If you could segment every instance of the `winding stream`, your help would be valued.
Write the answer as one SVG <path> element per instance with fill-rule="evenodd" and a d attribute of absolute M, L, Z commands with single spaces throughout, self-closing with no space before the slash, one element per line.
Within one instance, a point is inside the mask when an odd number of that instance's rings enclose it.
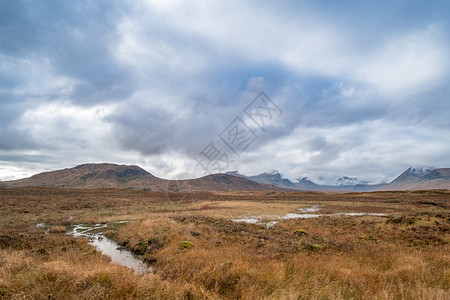
<path fill-rule="evenodd" d="M 75 227 L 67 233 L 75 237 L 84 237 L 88 238 L 90 244 L 94 246 L 97 250 L 110 257 L 112 262 L 134 270 L 135 274 L 143 274 L 153 272 L 152 267 L 148 266 L 143 260 L 112 240 L 104 236 L 104 232 L 108 230 L 111 223 L 105 224 L 86 225 L 82 224 L 74 226 Z M 125 223 L 126 221 L 116 222 L 114 223 Z"/>

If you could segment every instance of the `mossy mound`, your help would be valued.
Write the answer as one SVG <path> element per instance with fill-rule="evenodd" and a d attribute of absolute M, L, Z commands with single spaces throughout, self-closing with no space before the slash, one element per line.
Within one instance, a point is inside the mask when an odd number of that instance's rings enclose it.
<path fill-rule="evenodd" d="M 182 241 L 179 246 L 179 248 L 183 250 L 185 249 L 189 249 L 193 247 L 193 243 L 189 241 Z"/>
<path fill-rule="evenodd" d="M 305 249 L 311 251 L 319 251 L 324 250 L 328 247 L 327 246 L 326 244 L 309 244 L 305 246 Z"/>

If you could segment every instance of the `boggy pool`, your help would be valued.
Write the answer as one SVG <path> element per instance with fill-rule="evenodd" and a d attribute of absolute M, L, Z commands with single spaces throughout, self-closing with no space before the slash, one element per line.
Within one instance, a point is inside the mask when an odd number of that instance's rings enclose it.
<path fill-rule="evenodd" d="M 152 273 L 152 267 L 147 265 L 143 260 L 104 235 L 105 231 L 109 230 L 110 226 L 119 223 L 125 223 L 125 221 L 111 223 L 90 225 L 80 224 L 73 227 L 68 233 L 69 234 L 75 237 L 84 237 L 88 238 L 90 244 L 94 246 L 97 250 L 110 257 L 112 262 L 134 270 L 136 274 Z"/>
<path fill-rule="evenodd" d="M 362 213 L 346 212 L 342 212 L 330 214 L 317 213 L 321 210 L 319 205 L 311 205 L 313 206 L 298 209 L 299 213 L 287 213 L 284 215 L 276 216 L 278 215 L 260 216 L 244 216 L 237 218 L 231 219 L 232 221 L 237 222 L 256 224 L 264 224 L 268 222 L 266 221 L 273 220 L 269 223 L 275 224 L 279 222 L 274 220 L 304 219 L 315 218 L 323 216 L 341 215 L 354 216 L 362 216 L 366 215 L 379 216 L 387 216 L 387 214 L 381 213 Z"/>

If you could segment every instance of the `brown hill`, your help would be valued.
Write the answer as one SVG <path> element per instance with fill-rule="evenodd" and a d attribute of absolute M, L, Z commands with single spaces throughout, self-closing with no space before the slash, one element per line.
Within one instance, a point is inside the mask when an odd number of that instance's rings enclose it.
<path fill-rule="evenodd" d="M 85 164 L 66 169 L 40 173 L 28 178 L 17 180 L 3 182 L 3 186 L 12 187 L 35 186 L 42 186 L 64 188 L 126 188 L 130 187 L 141 188 L 147 187 L 152 189 L 160 186 L 164 186 L 164 180 L 154 176 L 141 168 L 137 166 L 118 165 L 102 163 L 103 164 Z"/>
<path fill-rule="evenodd" d="M 55 171 L 40 173 L 28 178 L 17 180 L 1 182 L 0 186 L 5 187 L 41 186 L 63 188 L 112 188 L 143 189 L 163 191 L 217 191 L 240 190 L 258 191 L 265 190 L 282 190 L 284 189 L 265 184 L 260 184 L 250 180 L 225 174 L 215 174 L 195 179 L 183 180 L 178 181 L 161 179 L 137 166 L 120 165 L 103 163 L 101 164 L 85 164 L 70 168 Z"/>

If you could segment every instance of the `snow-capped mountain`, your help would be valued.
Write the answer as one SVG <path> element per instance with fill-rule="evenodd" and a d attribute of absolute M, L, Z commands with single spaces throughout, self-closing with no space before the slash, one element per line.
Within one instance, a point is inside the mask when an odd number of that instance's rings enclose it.
<path fill-rule="evenodd" d="M 288 179 L 282 178 L 282 175 L 276 170 L 253 176 L 245 176 L 236 171 L 227 173 L 227 174 L 252 180 L 259 183 L 268 184 L 280 187 L 302 190 L 307 190 L 349 191 L 364 192 L 382 190 L 431 189 L 450 189 L 450 168 L 444 168 L 438 169 L 430 168 L 410 167 L 389 184 L 385 183 L 377 184 L 370 184 L 355 177 L 344 176 L 338 179 L 336 185 L 325 185 L 317 184 L 305 177 L 297 179 L 297 182 L 292 182 Z"/>
<path fill-rule="evenodd" d="M 385 189 L 389 190 L 410 189 L 450 189 L 450 168 L 442 168 L 438 169 L 432 168 L 424 168 L 410 167 L 400 175 L 397 178 L 387 185 Z"/>
<path fill-rule="evenodd" d="M 340 186 L 354 186 L 359 184 L 363 184 L 364 182 L 359 181 L 358 178 L 354 177 L 350 177 L 344 176 L 340 178 L 339 178 L 337 182 L 337 185 Z"/>
<path fill-rule="evenodd" d="M 405 174 L 421 178 L 425 176 L 426 174 L 435 169 L 436 168 L 428 167 L 411 167 L 407 169 L 403 174 Z"/>
<path fill-rule="evenodd" d="M 279 187 L 290 188 L 295 188 L 295 185 L 288 179 L 282 178 L 282 175 L 277 170 L 273 170 L 273 171 L 263 173 L 258 175 L 252 176 L 246 176 L 241 174 L 237 171 L 227 172 L 228 175 L 231 175 L 244 178 L 249 179 L 258 183 L 265 184 L 269 184 L 274 185 Z"/>

